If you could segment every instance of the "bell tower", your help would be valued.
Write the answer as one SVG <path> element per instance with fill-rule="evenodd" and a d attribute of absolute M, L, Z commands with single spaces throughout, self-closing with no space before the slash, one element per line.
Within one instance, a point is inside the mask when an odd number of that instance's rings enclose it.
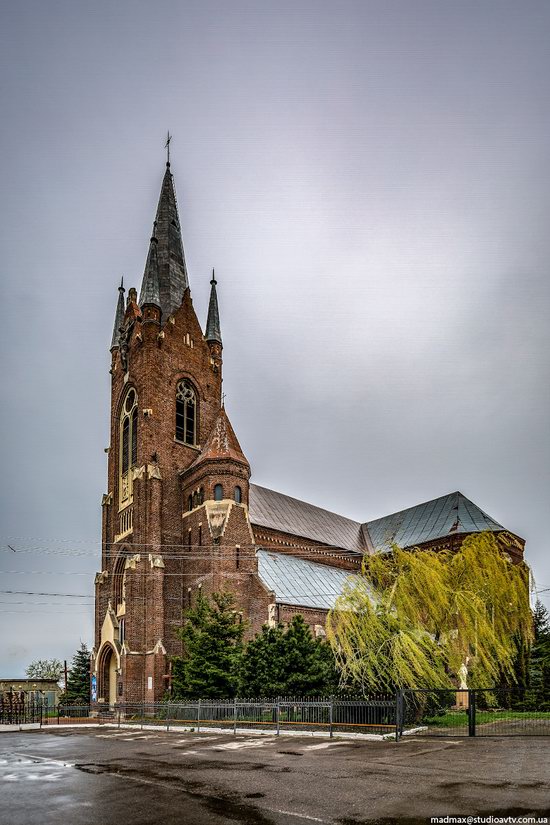
<path fill-rule="evenodd" d="M 233 589 L 241 601 L 247 599 L 241 581 L 255 575 L 253 538 L 248 517 L 248 481 L 251 471 L 222 406 L 222 342 L 215 277 L 213 273 L 207 321 L 204 335 L 191 299 L 173 177 L 167 161 L 140 290 L 119 288 L 111 346 L 111 417 L 107 491 L 102 500 L 102 568 L 96 575 L 95 645 L 93 652 L 93 673 L 97 700 L 105 703 L 159 701 L 166 692 L 169 657 L 182 652 L 177 631 L 182 622 L 182 612 L 201 591 Z M 229 563 L 224 548 L 227 543 L 231 550 Z"/>

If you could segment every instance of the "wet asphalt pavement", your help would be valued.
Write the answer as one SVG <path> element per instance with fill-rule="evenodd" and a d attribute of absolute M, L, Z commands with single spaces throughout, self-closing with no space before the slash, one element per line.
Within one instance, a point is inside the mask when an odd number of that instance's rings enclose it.
<path fill-rule="evenodd" d="M 450 815 L 550 816 L 550 737 L 445 740 L 409 739 L 396 743 L 299 737 L 214 734 L 127 730 L 105 727 L 0 733 L 0 825 L 150 825 L 180 823 L 187 825 L 293 825 L 317 822 L 345 825 L 364 823 L 427 823 L 430 817 Z"/>

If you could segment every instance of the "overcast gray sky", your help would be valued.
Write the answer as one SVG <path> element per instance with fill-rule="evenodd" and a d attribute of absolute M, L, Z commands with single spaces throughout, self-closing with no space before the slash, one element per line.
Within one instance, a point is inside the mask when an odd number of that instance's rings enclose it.
<path fill-rule="evenodd" d="M 550 3 L 421 1 L 341 2 L 94 1 L 21 1 L 4 5 L 1 29 L 2 318 L 1 331 L 5 370 L 2 384 L 3 452 L 0 568 L 2 589 L 91 595 L 100 552 L 100 498 L 105 489 L 109 406 L 109 346 L 119 279 L 139 287 L 163 171 L 165 132 L 173 132 L 172 158 L 194 303 L 204 323 L 211 266 L 216 266 L 224 343 L 224 385 L 229 415 L 259 483 L 364 521 L 458 489 L 527 542 L 527 556 L 540 588 L 550 587 L 548 532 L 550 445 L 549 432 Z M 1 593 L 0 674 L 20 675 L 33 657 L 70 657 L 82 639 L 92 645 L 92 599 Z"/>

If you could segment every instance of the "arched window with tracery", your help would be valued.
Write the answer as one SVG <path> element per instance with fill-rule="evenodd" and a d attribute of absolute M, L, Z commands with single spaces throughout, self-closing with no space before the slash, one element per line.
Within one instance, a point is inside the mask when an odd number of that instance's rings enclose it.
<path fill-rule="evenodd" d="M 183 379 L 177 386 L 176 395 L 176 439 L 188 445 L 196 445 L 197 418 L 197 404 L 195 391 L 191 384 L 187 379 Z"/>
<path fill-rule="evenodd" d="M 125 600 L 125 564 L 127 556 L 127 553 L 123 551 L 117 558 L 114 565 L 112 573 L 112 582 L 113 594 L 112 603 L 115 611 L 122 606 Z"/>
<path fill-rule="evenodd" d="M 131 469 L 137 462 L 138 410 L 138 400 L 136 390 L 132 388 L 127 393 L 121 412 L 120 423 L 119 481 L 119 505 L 121 509 L 132 502 L 132 484 Z"/>

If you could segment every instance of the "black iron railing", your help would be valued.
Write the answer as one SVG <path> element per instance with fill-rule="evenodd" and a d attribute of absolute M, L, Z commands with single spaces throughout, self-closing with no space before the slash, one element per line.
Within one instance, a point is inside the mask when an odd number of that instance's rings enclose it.
<path fill-rule="evenodd" d="M 466 690 L 405 690 L 400 692 L 397 701 L 397 736 L 414 733 L 418 735 L 454 737 L 532 735 L 550 735 L 550 710 L 538 709 L 531 699 L 528 689 L 498 687 Z"/>

